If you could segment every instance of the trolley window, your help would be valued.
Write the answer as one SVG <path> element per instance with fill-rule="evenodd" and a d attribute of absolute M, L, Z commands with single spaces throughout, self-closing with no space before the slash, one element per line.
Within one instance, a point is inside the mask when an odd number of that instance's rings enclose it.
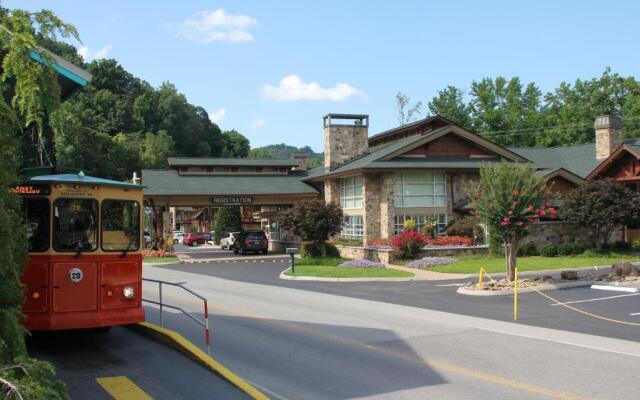
<path fill-rule="evenodd" d="M 22 198 L 22 207 L 27 231 L 28 247 L 28 252 L 43 252 L 48 250 L 49 246 L 49 217 L 50 213 L 49 200 L 46 198 L 39 198 Z"/>
<path fill-rule="evenodd" d="M 59 198 L 54 201 L 54 214 L 53 247 L 55 251 L 73 251 L 77 252 L 88 251 L 94 251 L 97 247 L 97 230 L 98 202 L 93 199 Z"/>
<path fill-rule="evenodd" d="M 139 203 L 135 201 L 125 200 L 103 200 L 101 210 L 101 222 L 102 230 L 101 237 L 103 251 L 135 251 L 139 249 L 140 235 L 140 210 Z"/>

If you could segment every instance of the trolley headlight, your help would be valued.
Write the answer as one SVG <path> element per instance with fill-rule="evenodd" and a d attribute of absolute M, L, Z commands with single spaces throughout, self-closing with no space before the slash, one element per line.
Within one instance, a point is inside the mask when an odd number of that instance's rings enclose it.
<path fill-rule="evenodd" d="M 123 288 L 123 296 L 128 299 L 129 299 L 133 298 L 135 294 L 135 290 L 133 286 L 127 286 Z"/>

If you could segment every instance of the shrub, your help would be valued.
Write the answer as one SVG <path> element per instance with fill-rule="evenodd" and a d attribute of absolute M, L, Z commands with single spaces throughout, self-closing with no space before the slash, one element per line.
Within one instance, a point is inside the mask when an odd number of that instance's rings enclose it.
<path fill-rule="evenodd" d="M 411 219 L 407 220 L 406 220 L 403 225 L 404 230 L 415 230 L 416 226 L 416 221 Z"/>
<path fill-rule="evenodd" d="M 545 257 L 554 257 L 558 255 L 558 246 L 554 244 L 550 244 L 545 246 L 540 250 L 540 255 L 544 256 Z"/>
<path fill-rule="evenodd" d="M 322 252 L 322 248 L 318 242 L 312 241 L 308 241 L 306 242 L 302 242 L 300 250 L 300 255 L 302 258 L 321 257 L 323 256 Z M 325 243 L 324 245 L 326 253 L 325 252 L 325 257 L 339 257 L 340 254 L 336 246 L 330 243 Z"/>
<path fill-rule="evenodd" d="M 637 250 L 640 249 L 640 238 L 636 239 L 635 239 L 632 244 L 632 248 Z"/>
<path fill-rule="evenodd" d="M 242 230 L 242 223 L 241 219 L 240 208 L 236 206 L 237 207 L 223 207 L 219 210 L 215 224 L 214 238 L 214 243 L 219 244 L 221 239 L 231 232 L 238 232 Z"/>
<path fill-rule="evenodd" d="M 573 250 L 572 254 L 575 255 L 579 255 L 583 253 L 587 250 L 589 249 L 589 247 L 586 243 L 582 242 L 577 242 L 572 245 L 573 246 Z"/>
<path fill-rule="evenodd" d="M 502 244 L 501 239 L 499 235 L 495 229 L 489 226 L 489 254 L 493 256 L 504 256 L 504 248 Z"/>
<path fill-rule="evenodd" d="M 573 244 L 566 243 L 562 243 L 562 244 L 557 245 L 557 254 L 561 256 L 566 256 L 574 254 L 575 252 Z"/>
<path fill-rule="evenodd" d="M 365 259 L 359 260 L 349 260 L 342 263 L 337 266 L 340 267 L 363 268 L 373 268 L 380 269 L 385 268 L 385 265 L 382 263 L 369 260 Z"/>
<path fill-rule="evenodd" d="M 519 247 L 518 251 L 517 256 L 521 257 L 525 257 L 536 256 L 539 254 L 536 246 L 534 242 L 529 242 Z"/>
<path fill-rule="evenodd" d="M 478 223 L 476 219 L 472 217 L 465 217 L 457 220 L 446 229 L 446 234 L 450 236 L 461 236 L 474 237 L 474 230 Z"/>
<path fill-rule="evenodd" d="M 473 242 L 472 237 L 456 236 L 438 236 L 431 238 L 426 238 L 426 244 L 429 246 L 439 246 L 437 247 L 456 246 L 460 247 L 463 246 L 471 246 Z"/>
<path fill-rule="evenodd" d="M 280 228 L 284 231 L 299 237 L 304 241 L 311 241 L 315 242 L 315 246 L 319 248 L 323 256 L 328 256 L 330 251 L 324 242 L 340 233 L 345 218 L 342 210 L 339 205 L 332 203 L 325 203 L 323 200 L 317 199 L 298 202 L 291 208 L 281 212 L 278 217 Z"/>
<path fill-rule="evenodd" d="M 417 260 L 412 261 L 407 264 L 406 267 L 411 268 L 415 268 L 422 269 L 432 267 L 436 265 L 447 265 L 456 262 L 456 260 L 452 258 L 440 257 L 424 257 L 423 259 Z"/>
<path fill-rule="evenodd" d="M 613 249 L 620 250 L 627 250 L 631 248 L 631 246 L 628 242 L 622 241 L 615 241 L 612 246 Z"/>
<path fill-rule="evenodd" d="M 394 237 L 391 242 L 392 245 L 401 252 L 401 258 L 415 258 L 419 253 L 420 249 L 424 246 L 426 242 L 426 238 L 420 233 L 413 230 L 405 230 L 398 235 Z"/>

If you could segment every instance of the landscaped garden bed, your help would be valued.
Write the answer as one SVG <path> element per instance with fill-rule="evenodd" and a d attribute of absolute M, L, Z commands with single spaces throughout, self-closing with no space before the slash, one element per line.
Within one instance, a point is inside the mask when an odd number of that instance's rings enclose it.
<path fill-rule="evenodd" d="M 143 250 L 143 263 L 153 264 L 160 263 L 175 263 L 180 262 L 180 258 L 176 257 L 174 253 L 170 253 L 166 251 L 162 250 Z"/>
<path fill-rule="evenodd" d="M 383 264 L 367 260 L 349 260 L 342 258 L 303 258 L 296 261 L 295 270 L 295 274 L 289 269 L 284 272 L 285 276 L 306 277 L 333 278 L 409 278 L 414 275 L 408 272 L 385 268 Z"/>

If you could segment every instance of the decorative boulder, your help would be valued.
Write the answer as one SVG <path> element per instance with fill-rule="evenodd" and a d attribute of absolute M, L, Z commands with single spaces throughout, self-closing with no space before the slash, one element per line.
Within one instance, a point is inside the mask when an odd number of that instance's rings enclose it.
<path fill-rule="evenodd" d="M 622 261 L 611 266 L 610 275 L 617 276 L 637 276 L 638 272 L 637 268 L 630 263 L 626 261 Z"/>
<path fill-rule="evenodd" d="M 577 271 L 561 271 L 560 275 L 562 280 L 578 280 L 578 275 Z"/>

